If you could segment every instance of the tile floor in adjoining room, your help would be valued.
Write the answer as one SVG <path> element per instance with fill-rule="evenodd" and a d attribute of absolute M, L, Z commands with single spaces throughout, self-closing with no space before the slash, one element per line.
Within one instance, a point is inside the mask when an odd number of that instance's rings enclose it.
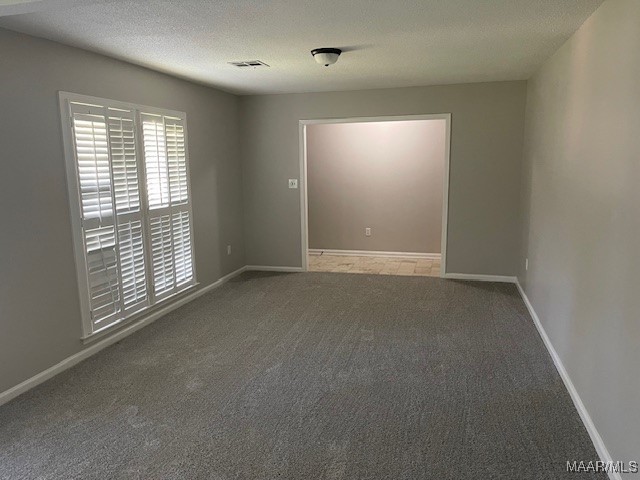
<path fill-rule="evenodd" d="M 440 276 L 440 259 L 411 258 L 372 256 L 341 256 L 335 255 L 323 254 L 321 255 L 309 255 L 308 270 L 312 272 L 334 272 L 357 273 L 388 275 L 415 276 Z"/>

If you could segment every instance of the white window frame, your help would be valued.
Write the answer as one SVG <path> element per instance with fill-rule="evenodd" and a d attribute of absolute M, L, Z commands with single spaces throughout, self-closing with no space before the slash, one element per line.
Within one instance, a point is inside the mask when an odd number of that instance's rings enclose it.
<path fill-rule="evenodd" d="M 164 306 L 177 297 L 198 286 L 196 269 L 192 204 L 193 199 L 190 175 L 189 146 L 187 124 L 187 116 L 185 112 L 171 110 L 91 96 L 59 91 L 59 102 L 71 220 L 74 254 L 82 321 L 82 339 L 92 339 L 146 315 L 160 306 Z M 87 264 L 85 260 L 85 247 L 83 235 L 82 209 L 77 169 L 77 163 L 73 133 L 73 119 L 71 111 L 71 103 L 76 103 L 134 111 L 134 126 L 136 133 L 136 160 L 140 177 L 139 182 L 140 207 L 143 221 L 144 251 L 148 301 L 146 305 L 137 309 L 128 315 L 101 328 L 95 329 L 91 314 Z M 148 204 L 146 174 L 145 170 L 141 115 L 145 113 L 180 119 L 183 125 L 186 161 L 188 204 L 185 209 L 189 212 L 190 224 L 192 266 L 193 278 L 172 292 L 155 295 L 153 281 L 151 255 L 151 236 L 149 230 L 150 210 Z M 114 205 L 114 219 L 116 214 Z"/>

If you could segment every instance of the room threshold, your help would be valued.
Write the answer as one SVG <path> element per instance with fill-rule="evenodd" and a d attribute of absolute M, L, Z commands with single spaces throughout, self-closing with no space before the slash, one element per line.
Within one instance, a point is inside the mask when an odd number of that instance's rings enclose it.
<path fill-rule="evenodd" d="M 385 275 L 440 277 L 441 264 L 439 259 L 401 257 L 369 256 L 348 256 L 324 254 L 320 255 L 308 255 L 308 271 L 313 272 L 351 273 Z"/>

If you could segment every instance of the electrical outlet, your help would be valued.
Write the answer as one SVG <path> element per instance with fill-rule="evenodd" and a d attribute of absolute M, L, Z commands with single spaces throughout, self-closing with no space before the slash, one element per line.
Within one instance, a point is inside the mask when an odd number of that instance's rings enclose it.
<path fill-rule="evenodd" d="M 365 230 L 365 236 L 369 237 L 370 235 L 371 237 L 371 229 L 370 227 L 366 227 Z"/>
<path fill-rule="evenodd" d="M 288 188 L 291 189 L 297 189 L 298 187 L 298 180 L 296 179 L 289 179 L 288 182 Z"/>
<path fill-rule="evenodd" d="M 231 245 L 227 245 L 227 255 L 231 255 L 232 249 Z"/>
<path fill-rule="evenodd" d="M 528 269 L 529 261 L 527 257 L 525 260 L 525 270 L 528 271 Z"/>

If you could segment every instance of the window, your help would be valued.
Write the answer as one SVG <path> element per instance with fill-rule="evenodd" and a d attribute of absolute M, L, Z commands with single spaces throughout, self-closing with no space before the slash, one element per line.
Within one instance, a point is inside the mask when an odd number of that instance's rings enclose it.
<path fill-rule="evenodd" d="M 189 181 L 186 114 L 61 92 L 60 98 L 76 262 L 81 302 L 84 336 L 89 336 L 121 322 L 195 284 L 195 272 L 192 233 L 191 197 Z"/>

